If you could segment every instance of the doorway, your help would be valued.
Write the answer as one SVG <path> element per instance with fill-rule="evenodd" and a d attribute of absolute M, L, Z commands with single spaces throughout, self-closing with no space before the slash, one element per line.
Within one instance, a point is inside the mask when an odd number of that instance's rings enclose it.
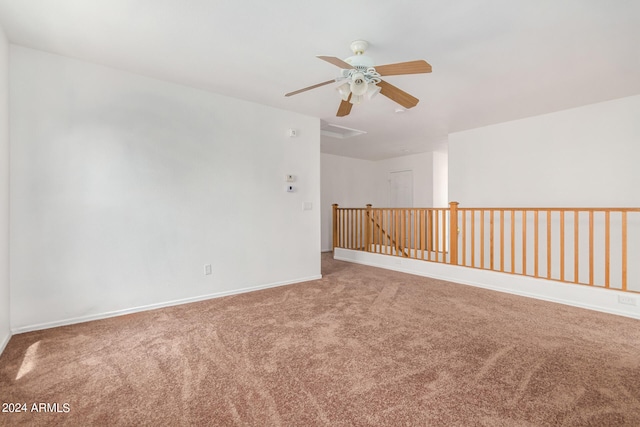
<path fill-rule="evenodd" d="M 412 170 L 407 170 L 405 171 L 389 172 L 390 196 L 390 207 L 395 208 L 401 208 L 413 207 L 413 177 Z"/>

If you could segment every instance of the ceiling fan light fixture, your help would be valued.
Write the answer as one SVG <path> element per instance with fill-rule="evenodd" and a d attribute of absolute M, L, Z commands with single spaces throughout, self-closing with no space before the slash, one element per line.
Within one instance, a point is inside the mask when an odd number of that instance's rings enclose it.
<path fill-rule="evenodd" d="M 344 101 L 347 101 L 351 92 L 349 83 L 344 83 L 336 88 L 341 97 Z"/>
<path fill-rule="evenodd" d="M 365 98 L 365 96 L 363 95 L 353 95 L 353 93 L 349 101 L 349 102 L 354 105 L 360 104 Z"/>
<path fill-rule="evenodd" d="M 366 100 L 370 100 L 375 97 L 379 92 L 380 94 L 381 88 L 373 83 L 368 85 L 368 87 L 365 97 L 366 95 Z"/>
<path fill-rule="evenodd" d="M 361 96 L 366 94 L 369 86 L 367 82 L 363 73 L 357 72 L 352 75 L 351 80 L 350 87 L 351 93 L 355 96 Z"/>

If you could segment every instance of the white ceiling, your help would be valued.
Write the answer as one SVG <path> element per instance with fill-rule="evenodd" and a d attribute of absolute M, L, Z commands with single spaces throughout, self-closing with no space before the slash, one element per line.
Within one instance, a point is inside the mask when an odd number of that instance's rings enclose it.
<path fill-rule="evenodd" d="M 449 133 L 640 93 L 640 0 L 394 0 L 271 0 L 0 0 L 0 22 L 12 43 L 85 60 L 173 82 L 321 118 L 327 122 L 368 132 L 350 139 L 322 138 L 322 152 L 373 160 L 444 148 Z M 285 93 L 336 77 L 338 68 L 314 57 L 322 54 L 348 58 L 350 41 L 363 38 L 371 44 L 367 53 L 378 65 L 425 58 L 434 68 L 431 74 L 388 77 L 384 79 L 422 100 L 418 106 L 403 113 L 395 113 L 396 103 L 382 96 L 353 108 L 350 116 L 343 118 L 334 117 L 340 100 L 332 86 L 325 86 L 285 99 Z"/>

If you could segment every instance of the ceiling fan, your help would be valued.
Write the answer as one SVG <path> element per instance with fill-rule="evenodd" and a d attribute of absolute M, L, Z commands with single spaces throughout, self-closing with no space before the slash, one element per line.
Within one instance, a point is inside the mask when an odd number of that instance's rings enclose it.
<path fill-rule="evenodd" d="M 344 82 L 336 88 L 342 97 L 336 116 L 341 117 L 349 114 L 353 105 L 369 99 L 380 93 L 407 109 L 414 107 L 420 100 L 381 79 L 384 76 L 426 73 L 432 72 L 432 66 L 423 60 L 418 60 L 377 66 L 375 67 L 372 59 L 364 54 L 368 46 L 368 42 L 361 40 L 352 41 L 350 46 L 354 55 L 344 60 L 330 56 L 318 56 L 316 57 L 341 68 L 341 72 L 337 78 L 284 94 L 286 97 L 294 95 L 313 89 L 336 82 Z"/>

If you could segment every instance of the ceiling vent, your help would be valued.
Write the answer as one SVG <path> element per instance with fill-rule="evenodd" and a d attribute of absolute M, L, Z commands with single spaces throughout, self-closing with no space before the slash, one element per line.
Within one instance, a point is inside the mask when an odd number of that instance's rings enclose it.
<path fill-rule="evenodd" d="M 321 135 L 341 139 L 345 139 L 353 137 L 364 134 L 366 134 L 366 131 L 359 130 L 337 125 L 331 124 L 323 121 L 321 125 Z"/>

